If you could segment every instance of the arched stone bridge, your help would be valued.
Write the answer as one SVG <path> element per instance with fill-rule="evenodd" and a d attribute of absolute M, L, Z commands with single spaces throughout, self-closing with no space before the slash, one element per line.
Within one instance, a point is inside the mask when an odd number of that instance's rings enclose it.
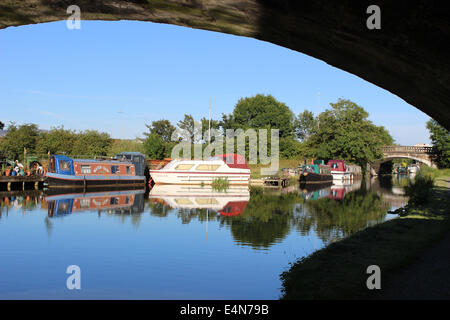
<path fill-rule="evenodd" d="M 450 130 L 450 114 L 449 110 L 450 92 L 450 45 L 450 23 L 448 12 L 437 0 L 379 0 L 375 2 L 370 0 L 345 1 L 305 0 L 93 0 L 9 0 L 0 2 L 0 28 L 53 21 L 64 20 L 69 17 L 67 10 L 70 5 L 78 5 L 81 10 L 81 19 L 94 20 L 138 20 L 172 24 L 250 37 L 266 41 L 307 54 L 360 77 L 397 95 L 438 121 Z M 368 27 L 374 4 L 379 7 L 380 28 Z M 142 41 L 154 41 L 143 37 Z"/>
<path fill-rule="evenodd" d="M 376 175 L 379 170 L 381 164 L 390 160 L 398 158 L 403 158 L 412 159 L 418 161 L 427 165 L 431 167 L 436 167 L 436 165 L 433 161 L 434 150 L 433 147 L 415 146 L 383 146 L 382 150 L 384 158 L 376 161 L 370 165 L 370 171 L 372 175 Z"/>

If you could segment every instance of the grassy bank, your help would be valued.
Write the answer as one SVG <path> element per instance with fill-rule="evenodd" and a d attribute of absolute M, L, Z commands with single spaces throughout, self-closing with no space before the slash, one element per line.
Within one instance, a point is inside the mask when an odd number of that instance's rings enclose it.
<path fill-rule="evenodd" d="M 449 209 L 450 207 L 449 190 L 447 182 L 450 178 L 444 178 L 438 173 L 435 180 L 444 181 L 445 185 L 439 184 L 431 189 L 428 202 L 420 205 L 409 206 L 407 216 L 391 220 L 356 233 L 341 241 L 334 243 L 291 265 L 290 269 L 284 272 L 281 277 L 283 283 L 281 299 L 355 299 L 370 298 L 378 294 L 377 290 L 372 291 L 367 289 L 366 282 L 369 276 L 366 272 L 368 266 L 377 265 L 381 268 L 382 278 L 382 288 L 388 287 L 391 280 L 407 266 L 415 261 L 428 249 L 439 241 L 450 229 Z"/>
<path fill-rule="evenodd" d="M 271 165 L 253 164 L 249 164 L 249 165 L 251 172 L 251 178 L 254 179 L 258 179 L 262 177 L 261 174 L 261 168 L 269 168 L 270 166 Z M 292 159 L 280 159 L 279 162 L 279 168 L 297 168 L 299 164 L 301 161 L 300 160 Z"/>

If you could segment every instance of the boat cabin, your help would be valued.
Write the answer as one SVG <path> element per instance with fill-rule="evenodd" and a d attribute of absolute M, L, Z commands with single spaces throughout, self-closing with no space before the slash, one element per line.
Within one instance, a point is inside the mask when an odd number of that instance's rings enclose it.
<path fill-rule="evenodd" d="M 302 166 L 302 172 L 312 172 L 318 174 L 327 174 L 327 175 L 331 174 L 331 171 L 329 167 L 324 165 L 316 164 L 308 164 Z"/>
<path fill-rule="evenodd" d="M 345 161 L 343 160 L 329 160 L 327 164 L 327 166 L 331 168 L 332 171 L 335 171 L 346 172 L 346 168 Z"/>

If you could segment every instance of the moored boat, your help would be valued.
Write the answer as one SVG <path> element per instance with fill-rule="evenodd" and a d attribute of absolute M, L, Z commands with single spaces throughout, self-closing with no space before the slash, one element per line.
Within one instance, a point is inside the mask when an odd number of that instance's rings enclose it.
<path fill-rule="evenodd" d="M 344 160 L 329 160 L 327 164 L 328 167 L 330 167 L 332 176 L 333 176 L 333 180 L 343 181 L 344 180 L 351 180 L 353 179 L 353 175 L 348 169 L 346 165 Z"/>
<path fill-rule="evenodd" d="M 333 178 L 331 174 L 331 171 L 329 167 L 323 164 L 321 160 L 316 160 L 313 164 L 303 165 L 301 169 L 300 178 L 300 184 L 307 184 L 311 183 L 320 184 L 331 182 Z"/>
<path fill-rule="evenodd" d="M 209 185 L 218 179 L 222 179 L 227 180 L 229 184 L 248 184 L 250 177 L 250 170 L 245 161 L 245 157 L 235 154 L 224 154 L 214 156 L 206 160 L 199 160 L 177 159 L 171 161 L 159 170 L 150 170 L 151 179 L 157 184 L 202 184 Z"/>
<path fill-rule="evenodd" d="M 80 159 L 75 159 L 62 155 L 51 155 L 49 163 L 49 170 L 46 172 L 44 185 L 49 188 L 74 188 L 78 189 L 110 187 L 128 187 L 145 186 L 144 166 L 139 166 L 137 169 L 134 161 L 122 160 L 102 160 Z M 142 159 L 135 159 L 140 162 Z"/>

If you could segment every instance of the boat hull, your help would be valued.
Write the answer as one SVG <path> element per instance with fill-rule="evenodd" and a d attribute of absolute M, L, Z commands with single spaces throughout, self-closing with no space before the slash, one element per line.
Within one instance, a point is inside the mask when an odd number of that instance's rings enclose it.
<path fill-rule="evenodd" d="M 333 178 L 334 177 L 330 174 L 320 174 L 312 172 L 305 172 L 300 175 L 300 183 L 303 184 L 323 184 L 328 182 L 332 182 Z"/>
<path fill-rule="evenodd" d="M 348 172 L 336 171 L 331 171 L 331 174 L 333 178 L 333 180 L 343 181 L 344 180 L 349 180 L 353 179 L 353 174 L 352 174 Z"/>
<path fill-rule="evenodd" d="M 114 188 L 137 187 L 145 187 L 145 176 L 123 176 L 119 177 L 103 176 L 81 176 L 67 175 L 47 173 L 44 184 L 47 188 L 52 189 L 69 188 L 76 189 L 99 188 Z"/>
<path fill-rule="evenodd" d="M 227 179 L 229 184 L 238 185 L 248 185 L 250 178 L 250 173 L 239 172 L 235 173 L 212 173 L 200 172 L 192 173 L 194 172 L 184 173 L 174 172 L 154 171 L 150 170 L 150 175 L 153 181 L 157 184 L 184 184 L 188 185 L 197 184 L 203 184 L 208 185 L 212 184 L 215 180 L 220 179 Z"/>

